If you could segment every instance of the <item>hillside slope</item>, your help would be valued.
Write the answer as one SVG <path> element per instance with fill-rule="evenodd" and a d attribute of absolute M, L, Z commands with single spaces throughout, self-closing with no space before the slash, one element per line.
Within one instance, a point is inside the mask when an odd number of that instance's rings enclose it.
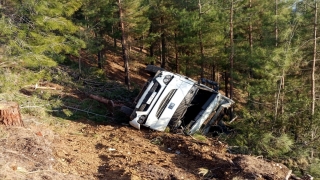
<path fill-rule="evenodd" d="M 26 127 L 5 127 L 0 124 L 0 166 L 0 179 L 84 179 L 186 179 L 190 180 L 195 179 L 270 179 L 285 179 L 291 171 L 284 165 L 266 160 L 260 157 L 231 154 L 227 153 L 228 146 L 218 139 L 208 138 L 204 141 L 200 141 L 193 137 L 180 134 L 174 134 L 152 131 L 146 128 L 139 130 L 134 129 L 126 123 L 115 123 L 119 120 L 95 122 L 89 119 L 94 119 L 94 114 L 87 114 L 87 118 L 83 116 L 76 119 L 66 119 L 56 116 L 33 116 L 25 112 L 22 117 Z M 112 57 L 109 52 L 106 74 L 112 81 L 122 82 L 123 69 L 121 65 L 121 59 L 116 56 Z M 50 83 L 50 87 L 58 87 L 54 92 L 56 98 L 63 98 L 67 94 L 79 102 L 84 99 L 83 94 L 66 87 L 61 82 Z M 132 82 L 137 86 L 141 85 L 147 77 L 143 71 L 144 65 L 137 63 L 132 68 Z M 33 96 L 34 90 L 16 92 L 30 99 L 36 97 Z M 68 109 L 75 113 L 78 109 Z M 44 89 L 38 93 L 46 94 Z M 100 108 L 106 108 L 102 103 Z M 122 102 L 116 102 L 119 106 Z M 83 64 L 91 64 L 87 62 Z"/>
<path fill-rule="evenodd" d="M 1 155 L 0 161 L 2 165 L 0 179 L 55 179 L 59 178 L 76 179 L 195 179 L 282 179 L 290 172 L 284 165 L 267 161 L 257 157 L 242 155 L 235 155 L 226 153 L 226 145 L 214 139 L 209 139 L 203 143 L 191 137 L 187 137 L 183 135 L 155 132 L 145 129 L 139 131 L 128 126 L 113 124 L 98 124 L 86 120 L 75 122 L 71 121 L 58 125 L 47 125 L 32 117 L 24 117 L 26 128 L 5 128 L 1 125 L 1 132 L 5 133 L 2 138 L 0 151 Z"/>

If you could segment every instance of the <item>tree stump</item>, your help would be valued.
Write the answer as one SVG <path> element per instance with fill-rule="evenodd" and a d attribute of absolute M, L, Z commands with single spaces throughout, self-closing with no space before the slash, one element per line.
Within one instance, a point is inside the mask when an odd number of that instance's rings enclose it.
<path fill-rule="evenodd" d="M 7 126 L 24 126 L 23 122 L 21 118 L 20 110 L 19 105 L 17 102 L 0 102 L 0 123 L 2 123 L 6 125 Z"/>

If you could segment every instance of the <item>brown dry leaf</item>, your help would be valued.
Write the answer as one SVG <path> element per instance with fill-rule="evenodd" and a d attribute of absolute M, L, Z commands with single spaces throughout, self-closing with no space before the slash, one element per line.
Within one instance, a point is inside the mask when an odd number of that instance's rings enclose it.
<path fill-rule="evenodd" d="M 11 166 L 12 170 L 16 171 L 17 170 L 17 166 L 13 165 L 15 166 Z"/>
<path fill-rule="evenodd" d="M 38 132 L 34 133 L 38 136 L 43 136 L 41 132 L 40 131 Z"/>

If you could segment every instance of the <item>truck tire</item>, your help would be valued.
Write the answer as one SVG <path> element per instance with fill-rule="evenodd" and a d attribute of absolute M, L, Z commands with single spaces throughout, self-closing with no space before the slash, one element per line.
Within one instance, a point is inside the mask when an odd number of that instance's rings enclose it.
<path fill-rule="evenodd" d="M 129 116 L 132 114 L 133 111 L 134 110 L 126 106 L 121 106 L 121 107 L 120 111 L 125 114 Z"/>
<path fill-rule="evenodd" d="M 147 65 L 146 69 L 145 69 L 149 74 L 154 75 L 159 71 L 163 71 L 166 70 L 162 68 L 154 65 Z"/>

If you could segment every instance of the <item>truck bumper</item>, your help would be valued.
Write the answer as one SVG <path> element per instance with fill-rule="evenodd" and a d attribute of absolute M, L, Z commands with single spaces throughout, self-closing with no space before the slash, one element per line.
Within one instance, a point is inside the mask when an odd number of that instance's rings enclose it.
<path fill-rule="evenodd" d="M 140 129 L 140 124 L 137 122 L 137 118 L 134 119 L 130 121 L 129 120 L 129 124 L 137 129 Z"/>

